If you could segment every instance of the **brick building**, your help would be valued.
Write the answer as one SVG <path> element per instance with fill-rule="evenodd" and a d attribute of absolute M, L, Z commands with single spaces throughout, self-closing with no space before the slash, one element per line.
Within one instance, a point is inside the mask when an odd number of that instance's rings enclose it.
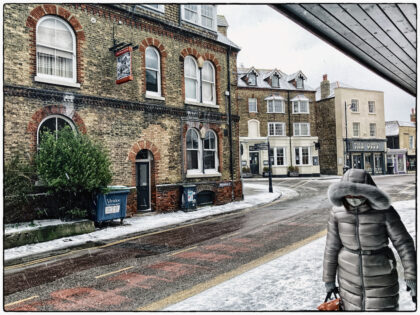
<path fill-rule="evenodd" d="M 372 174 L 386 174 L 386 145 L 384 111 L 384 92 L 354 88 L 346 84 L 339 82 L 330 83 L 325 74 L 323 80 L 317 89 L 316 98 L 317 122 L 320 145 L 319 155 L 322 174 L 335 174 L 342 175 L 345 167 L 364 169 Z"/>
<path fill-rule="evenodd" d="M 184 184 L 196 185 L 199 203 L 223 204 L 242 197 L 242 187 L 239 168 L 239 115 L 234 101 L 235 85 L 236 59 L 239 48 L 225 36 L 217 31 L 217 7 L 212 5 L 150 4 L 146 5 L 66 4 L 4 4 L 4 157 L 6 161 L 18 153 L 28 156 L 36 151 L 40 128 L 58 129 L 67 124 L 76 131 L 86 133 L 101 144 L 109 154 L 112 163 L 113 185 L 124 185 L 132 188 L 128 203 L 128 215 L 141 211 L 171 211 L 181 208 L 181 192 Z"/>
<path fill-rule="evenodd" d="M 278 177 L 287 176 L 289 166 L 298 166 L 300 176 L 319 176 L 320 170 L 317 147 L 318 139 L 316 131 L 315 106 L 315 90 L 306 84 L 306 77 L 301 71 L 288 75 L 277 69 L 266 70 L 251 68 L 238 68 L 237 89 L 237 101 L 241 118 L 240 122 L 241 166 L 249 168 L 252 174 L 263 174 L 269 165 L 268 156 L 268 150 L 263 145 L 270 141 L 272 168 L 272 175 Z"/>
<path fill-rule="evenodd" d="M 388 167 L 392 167 L 392 172 L 397 174 L 400 173 L 405 173 L 416 170 L 416 115 L 413 108 L 410 122 L 396 121 L 387 121 L 386 124 L 387 152 L 387 163 Z M 391 174 L 391 169 L 387 172 Z"/>

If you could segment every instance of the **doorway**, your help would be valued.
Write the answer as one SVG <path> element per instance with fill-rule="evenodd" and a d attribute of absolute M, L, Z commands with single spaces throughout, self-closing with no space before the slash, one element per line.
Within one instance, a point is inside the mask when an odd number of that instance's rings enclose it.
<path fill-rule="evenodd" d="M 352 168 L 361 169 L 362 169 L 362 156 L 359 154 L 355 154 L 353 155 L 352 156 Z"/>
<path fill-rule="evenodd" d="M 142 212 L 151 210 L 151 202 L 150 204 L 151 196 L 151 179 L 150 173 L 151 162 L 153 159 L 152 153 L 147 150 L 141 150 L 136 157 L 136 178 L 137 200 L 137 211 Z"/>
<path fill-rule="evenodd" d="M 259 153 L 257 152 L 250 152 L 250 165 L 251 173 L 254 174 L 259 174 Z"/>

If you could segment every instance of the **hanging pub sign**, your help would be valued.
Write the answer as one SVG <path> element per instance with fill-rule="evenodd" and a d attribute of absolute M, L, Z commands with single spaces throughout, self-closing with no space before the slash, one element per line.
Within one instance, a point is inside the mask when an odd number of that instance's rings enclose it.
<path fill-rule="evenodd" d="M 132 51 L 133 50 L 131 46 L 129 46 L 115 52 L 115 54 L 117 62 L 117 77 L 116 84 L 121 84 L 133 80 L 131 61 Z"/>

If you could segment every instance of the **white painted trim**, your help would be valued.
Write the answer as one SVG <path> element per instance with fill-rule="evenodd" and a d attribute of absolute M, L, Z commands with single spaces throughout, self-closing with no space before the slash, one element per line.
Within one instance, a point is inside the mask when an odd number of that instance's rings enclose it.
<path fill-rule="evenodd" d="M 203 107 L 218 108 L 221 106 L 219 105 L 215 105 L 204 103 L 203 103 L 187 100 L 186 99 L 184 103 L 187 105 L 199 106 Z"/>
<path fill-rule="evenodd" d="M 222 174 L 218 172 L 210 173 L 191 173 L 187 172 L 186 177 L 187 178 L 202 178 L 217 177 L 221 177 L 222 175 Z"/>
<path fill-rule="evenodd" d="M 39 75 L 38 75 L 34 77 L 34 81 L 44 83 L 58 85 L 72 87 L 76 88 L 80 88 L 80 83 L 71 82 L 62 80 L 62 78 L 60 77 L 52 76 L 46 77 L 42 77 Z"/>
<path fill-rule="evenodd" d="M 165 101 L 165 97 L 159 96 L 161 95 L 154 94 L 151 92 L 146 91 L 145 98 L 159 100 Z"/>

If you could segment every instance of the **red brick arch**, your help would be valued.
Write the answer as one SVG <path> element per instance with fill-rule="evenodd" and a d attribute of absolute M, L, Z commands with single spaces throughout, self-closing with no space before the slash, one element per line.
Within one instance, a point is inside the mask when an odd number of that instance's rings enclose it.
<path fill-rule="evenodd" d="M 143 40 L 139 46 L 139 50 L 142 54 L 142 68 L 143 70 L 141 75 L 143 84 L 142 88 L 142 92 L 146 94 L 146 82 L 145 59 L 145 52 L 147 47 L 152 46 L 158 50 L 160 55 L 161 82 L 161 93 L 163 97 L 166 95 L 166 64 L 167 52 L 165 48 L 161 42 L 155 38 L 150 38 L 150 37 Z"/>
<path fill-rule="evenodd" d="M 36 76 L 36 26 L 40 18 L 46 15 L 54 15 L 59 17 L 66 21 L 72 28 L 75 34 L 76 40 L 76 64 L 77 74 L 76 78 L 78 83 L 83 83 L 84 77 L 84 66 L 82 48 L 85 38 L 85 34 L 81 25 L 75 16 L 67 10 L 62 7 L 52 4 L 43 4 L 45 5 L 40 5 L 34 8 L 29 14 L 26 21 L 26 25 L 29 29 L 30 41 L 29 40 L 30 63 L 30 76 Z"/>
<path fill-rule="evenodd" d="M 136 157 L 139 151 L 146 149 L 150 151 L 153 155 L 153 159 L 151 162 L 151 172 L 150 176 L 151 196 L 151 206 L 152 210 L 156 210 L 157 206 L 157 201 L 156 194 L 157 196 L 156 187 L 157 178 L 159 173 L 161 156 L 159 151 L 155 145 L 151 142 L 143 139 L 133 144 L 128 155 L 128 159 L 131 163 L 132 167 L 131 186 L 136 186 Z M 137 210 L 137 196 L 133 196 L 133 204 L 130 205 L 130 213 L 135 213 Z"/>
<path fill-rule="evenodd" d="M 87 130 L 83 120 L 78 113 L 73 111 L 69 115 L 65 106 L 61 105 L 50 105 L 42 108 L 38 110 L 32 115 L 32 120 L 28 123 L 27 132 L 31 138 L 31 150 L 35 151 L 37 147 L 37 134 L 38 128 L 41 122 L 47 117 L 51 115 L 61 115 L 69 119 L 74 123 L 78 130 L 84 134 L 86 134 Z"/>

